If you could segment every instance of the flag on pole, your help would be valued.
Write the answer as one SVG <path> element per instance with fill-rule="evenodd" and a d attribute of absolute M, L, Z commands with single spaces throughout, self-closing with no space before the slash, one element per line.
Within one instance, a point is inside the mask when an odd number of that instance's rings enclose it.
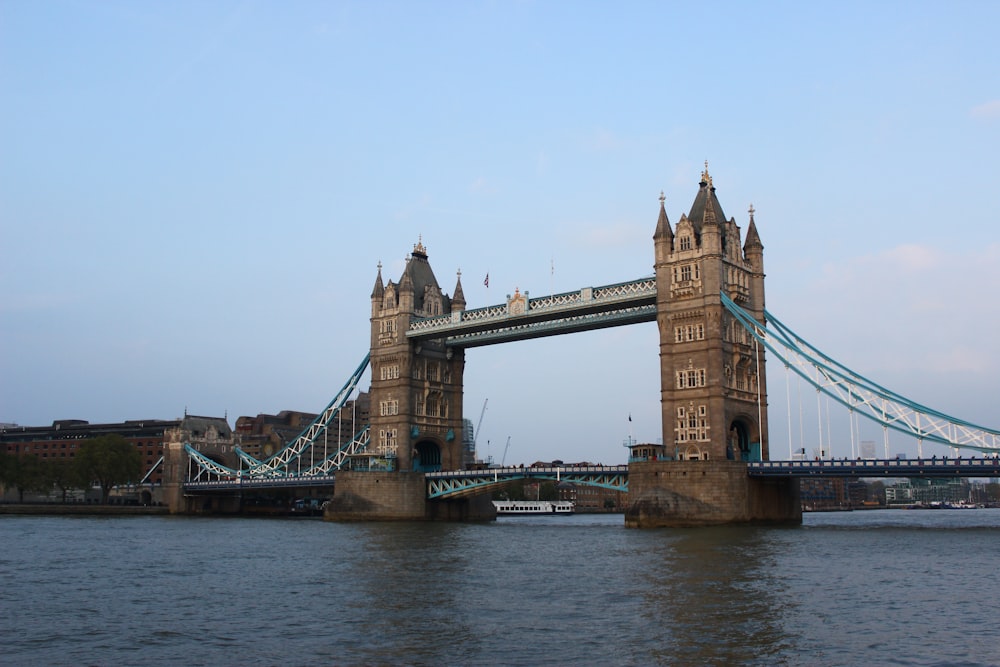
<path fill-rule="evenodd" d="M 488 289 L 489 283 L 489 274 L 487 273 L 484 280 L 484 287 L 485 285 Z"/>

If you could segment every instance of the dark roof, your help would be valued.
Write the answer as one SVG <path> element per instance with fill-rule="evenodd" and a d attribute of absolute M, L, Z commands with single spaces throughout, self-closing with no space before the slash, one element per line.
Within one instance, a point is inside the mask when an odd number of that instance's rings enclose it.
<path fill-rule="evenodd" d="M 726 220 L 723 210 L 715 193 L 715 189 L 711 183 L 711 178 L 708 174 L 706 168 L 697 194 L 687 217 L 692 224 L 696 232 L 700 234 L 702 227 L 706 222 L 706 211 L 710 222 L 719 223 Z"/>
<path fill-rule="evenodd" d="M 424 309 L 424 303 L 425 287 L 432 286 L 441 291 L 427 258 L 426 250 L 422 243 L 416 244 L 400 280 L 401 289 L 413 288 L 415 310 L 420 311 Z M 446 298 L 445 312 L 450 308 Z"/>

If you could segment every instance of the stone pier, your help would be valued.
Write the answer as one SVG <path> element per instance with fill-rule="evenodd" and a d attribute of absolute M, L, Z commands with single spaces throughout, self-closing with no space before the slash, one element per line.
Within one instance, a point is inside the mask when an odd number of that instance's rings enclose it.
<path fill-rule="evenodd" d="M 496 513 L 488 494 L 449 500 L 427 500 L 425 476 L 420 472 L 367 472 L 339 471 L 337 475 L 334 497 L 325 509 L 324 518 L 331 521 L 482 521 L 495 519 Z"/>
<path fill-rule="evenodd" d="M 746 464 L 733 461 L 649 461 L 629 464 L 629 505 L 625 515 L 625 526 L 634 528 L 685 527 L 740 523 L 802 523 L 798 479 L 761 479 L 748 477 Z"/>

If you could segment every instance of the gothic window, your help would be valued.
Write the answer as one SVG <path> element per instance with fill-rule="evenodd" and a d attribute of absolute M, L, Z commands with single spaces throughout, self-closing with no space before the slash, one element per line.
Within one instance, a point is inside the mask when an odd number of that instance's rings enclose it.
<path fill-rule="evenodd" d="M 428 363 L 427 370 L 427 379 L 431 381 L 438 381 L 439 365 L 435 362 L 431 362 L 433 363 Z"/>
<path fill-rule="evenodd" d="M 424 397 L 422 393 L 418 393 L 415 398 L 414 405 L 414 413 L 417 415 L 424 415 Z"/>
<path fill-rule="evenodd" d="M 707 409 L 705 405 L 699 405 L 696 410 L 693 405 L 688 409 L 677 407 L 677 417 L 675 430 L 678 442 L 699 441 L 709 441 L 707 414 Z"/>
<path fill-rule="evenodd" d="M 380 370 L 381 380 L 399 379 L 399 367 L 397 363 L 392 365 L 385 365 L 381 366 Z"/>
<path fill-rule="evenodd" d="M 678 389 L 701 387 L 706 386 L 706 379 L 707 377 L 705 369 L 689 369 L 677 371 L 676 376 L 676 385 Z"/>
<path fill-rule="evenodd" d="M 705 334 L 705 328 L 703 323 L 675 327 L 675 342 L 679 343 L 700 340 L 704 340 Z"/>
<path fill-rule="evenodd" d="M 691 281 L 692 277 L 692 269 L 690 265 L 685 265 L 681 267 L 681 282 Z"/>
<path fill-rule="evenodd" d="M 683 251 L 691 250 L 692 244 L 690 236 L 684 235 L 679 239 L 680 250 Z"/>
<path fill-rule="evenodd" d="M 426 409 L 426 415 L 428 416 L 435 417 L 440 416 L 440 396 L 433 394 L 427 396 Z"/>
<path fill-rule="evenodd" d="M 397 429 L 394 428 L 390 429 L 380 429 L 379 434 L 379 448 L 384 453 L 395 453 L 397 449 Z"/>
<path fill-rule="evenodd" d="M 389 400 L 380 401 L 380 416 L 392 416 L 398 414 L 398 400 L 391 399 Z"/>

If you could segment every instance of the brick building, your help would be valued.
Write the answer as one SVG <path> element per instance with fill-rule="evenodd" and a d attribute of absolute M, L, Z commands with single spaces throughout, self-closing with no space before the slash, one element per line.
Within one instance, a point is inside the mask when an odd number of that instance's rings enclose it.
<path fill-rule="evenodd" d="M 181 429 L 196 440 L 210 435 L 214 438 L 225 440 L 232 439 L 232 431 L 225 418 L 185 415 L 182 419 L 170 420 L 132 420 L 115 423 L 92 424 L 84 420 L 56 420 L 49 426 L 22 426 L 7 424 L 0 426 L 0 450 L 15 456 L 36 456 L 41 460 L 66 460 L 74 458 L 79 447 L 88 439 L 115 434 L 123 437 L 138 449 L 142 457 L 142 479 L 155 485 L 162 481 L 162 472 L 159 467 L 166 435 L 170 430 Z"/>

